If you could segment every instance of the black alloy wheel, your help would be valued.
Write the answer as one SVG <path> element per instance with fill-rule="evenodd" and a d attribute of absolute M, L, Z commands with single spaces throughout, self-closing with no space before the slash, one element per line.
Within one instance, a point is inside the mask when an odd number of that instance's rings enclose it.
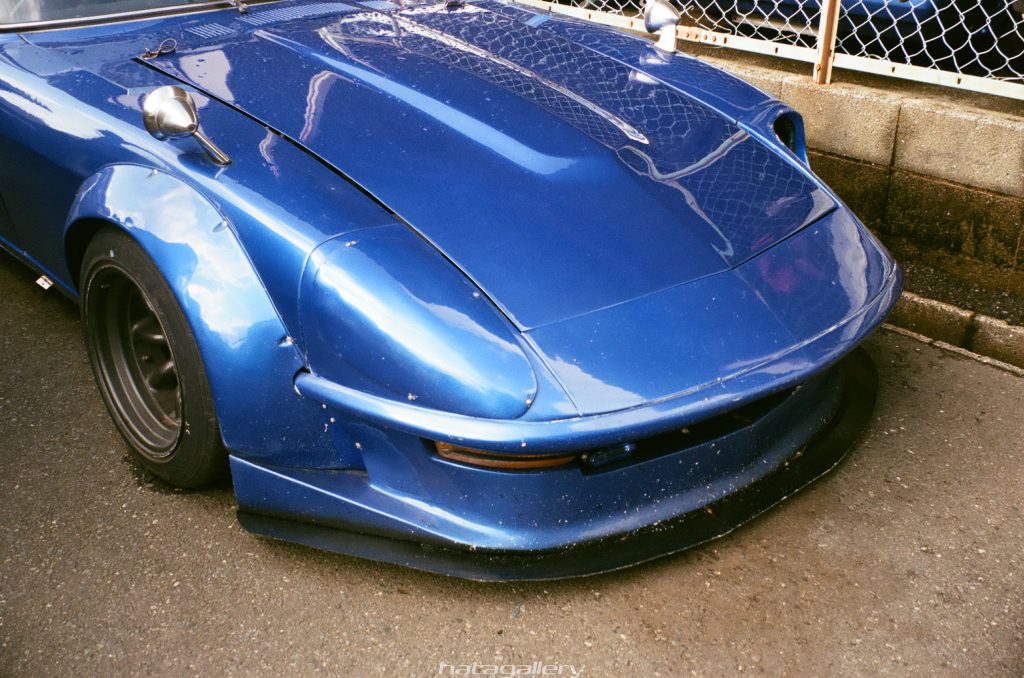
<path fill-rule="evenodd" d="M 182 433 L 182 413 L 181 390 L 174 359 L 163 327 L 135 281 L 118 268 L 107 265 L 96 271 L 91 282 L 94 292 L 89 296 L 87 313 L 91 317 L 89 342 L 96 346 L 99 376 L 119 419 L 125 423 L 130 443 L 146 458 L 160 462 L 173 452 Z"/>

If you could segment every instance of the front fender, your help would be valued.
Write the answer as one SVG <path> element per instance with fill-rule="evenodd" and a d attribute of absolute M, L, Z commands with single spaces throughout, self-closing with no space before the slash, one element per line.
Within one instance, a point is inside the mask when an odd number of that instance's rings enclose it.
<path fill-rule="evenodd" d="M 309 258 L 301 286 L 300 314 L 303 339 L 311 371 L 318 375 L 365 392 L 404 401 L 417 401 L 421 406 L 469 416 L 511 419 L 523 416 L 537 398 L 538 382 L 532 364 L 517 340 L 517 332 L 466 278 L 410 229 L 396 223 L 332 239 L 320 245 Z"/>
<path fill-rule="evenodd" d="M 202 356 L 226 447 L 235 455 L 268 458 L 284 463 L 298 453 L 303 466 L 353 466 L 361 463 L 355 452 L 352 459 L 338 459 L 339 450 L 352 449 L 327 435 L 309 435 L 323 429 L 323 415 L 315 404 L 295 394 L 291 380 L 304 363 L 249 259 L 225 216 L 195 188 L 163 171 L 135 165 L 117 165 L 105 167 L 85 181 L 74 201 L 65 228 L 65 234 L 83 220 L 101 220 L 123 229 L 139 243 L 162 272 L 189 323 Z"/>

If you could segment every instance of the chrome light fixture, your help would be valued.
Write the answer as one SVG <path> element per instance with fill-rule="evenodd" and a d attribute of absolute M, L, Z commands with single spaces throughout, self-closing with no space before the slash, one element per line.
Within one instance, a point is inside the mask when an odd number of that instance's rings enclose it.
<path fill-rule="evenodd" d="M 681 16 L 679 10 L 668 0 L 646 0 L 643 11 L 644 27 L 650 33 L 659 35 L 655 47 L 664 52 L 673 54 L 676 50 L 676 28 Z"/>
<path fill-rule="evenodd" d="M 194 136 L 207 153 L 213 162 L 219 165 L 229 165 L 231 159 L 200 131 L 195 103 L 187 91 L 177 86 L 163 86 L 148 93 L 143 100 L 143 121 L 148 133 L 160 140 L 182 138 Z"/>

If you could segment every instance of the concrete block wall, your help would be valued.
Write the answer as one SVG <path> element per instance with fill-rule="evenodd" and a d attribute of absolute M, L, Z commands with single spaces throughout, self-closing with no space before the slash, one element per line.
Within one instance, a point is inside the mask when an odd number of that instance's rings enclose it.
<path fill-rule="evenodd" d="M 812 167 L 872 229 L 881 234 L 905 238 L 923 249 L 938 249 L 1005 267 L 1024 269 L 1024 103 L 916 85 L 903 81 L 865 76 L 845 77 L 829 86 L 816 86 L 808 75 L 811 67 L 722 50 L 697 54 L 701 59 L 730 71 L 793 106 L 804 116 Z"/>

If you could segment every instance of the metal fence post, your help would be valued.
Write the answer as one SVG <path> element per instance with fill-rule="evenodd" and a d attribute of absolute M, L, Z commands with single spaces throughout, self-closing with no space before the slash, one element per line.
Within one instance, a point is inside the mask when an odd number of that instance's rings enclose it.
<path fill-rule="evenodd" d="M 831 79 L 833 59 L 837 33 L 840 5 L 840 0 L 822 0 L 817 38 L 817 56 L 814 68 L 814 77 L 816 84 L 822 85 L 829 84 Z"/>

